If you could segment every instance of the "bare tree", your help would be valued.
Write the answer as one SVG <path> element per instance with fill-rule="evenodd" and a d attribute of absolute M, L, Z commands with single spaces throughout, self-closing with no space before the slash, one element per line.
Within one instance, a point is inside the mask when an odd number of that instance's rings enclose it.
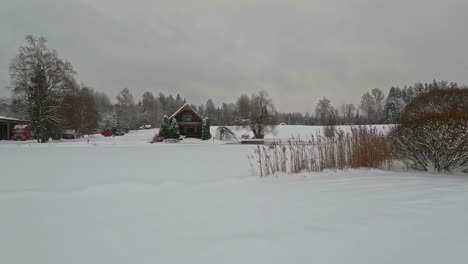
<path fill-rule="evenodd" d="M 11 115 L 11 111 L 12 101 L 10 98 L 4 97 L 0 97 L 0 115 L 10 116 Z"/>
<path fill-rule="evenodd" d="M 375 124 L 383 121 L 383 113 L 385 101 L 385 95 L 380 89 L 376 88 L 369 92 L 365 93 L 361 98 L 361 103 L 360 108 L 364 113 L 367 119 L 367 123 Z"/>
<path fill-rule="evenodd" d="M 338 114 L 336 109 L 331 105 L 331 101 L 326 98 L 322 98 L 324 99 L 319 100 L 315 109 L 316 117 L 316 118 L 321 125 L 335 125 L 337 124 Z"/>
<path fill-rule="evenodd" d="M 355 122 L 355 117 L 357 113 L 357 108 L 352 104 L 345 104 L 341 106 L 341 111 L 343 122 L 348 125 L 350 124 L 354 124 Z"/>
<path fill-rule="evenodd" d="M 80 94 L 80 87 L 74 78 L 69 78 L 66 82 L 67 92 L 65 93 L 61 103 L 61 108 L 60 110 L 63 116 L 64 126 L 69 129 L 73 129 L 79 132 L 81 127 L 82 119 L 81 115 Z"/>
<path fill-rule="evenodd" d="M 145 123 L 150 124 L 153 126 L 158 126 L 163 116 L 163 112 L 162 105 L 159 100 L 157 100 L 151 92 L 147 92 L 143 94 L 142 105 L 142 122 Z"/>
<path fill-rule="evenodd" d="M 274 131 L 277 124 L 275 120 L 276 109 L 271 99 L 266 91 L 261 91 L 257 94 L 253 94 L 249 101 L 249 111 L 237 116 L 236 119 L 236 123 L 244 127 L 248 127 L 253 133 L 255 138 L 262 139 L 265 135 Z M 245 100 L 245 98 L 241 100 Z"/>
<path fill-rule="evenodd" d="M 79 86 L 74 79 L 70 79 L 68 84 L 69 88 L 62 101 L 62 107 L 61 111 L 65 121 L 63 125 L 65 128 L 76 130 L 78 135 L 91 134 L 95 133 L 97 129 L 99 120 L 100 117 L 95 99 L 93 90 L 83 85 Z"/>
<path fill-rule="evenodd" d="M 26 44 L 19 48 L 19 52 L 11 61 L 9 69 L 11 86 L 16 99 L 23 102 L 27 113 L 32 124 L 32 128 L 40 142 L 47 142 L 53 130 L 59 125 L 61 118 L 59 109 L 64 90 L 67 88 L 65 84 L 66 80 L 71 77 L 74 73 L 72 65 L 67 61 L 60 59 L 56 51 L 48 48 L 46 44 L 47 40 L 42 37 L 38 38 L 28 34 L 25 38 Z"/>
<path fill-rule="evenodd" d="M 94 98 L 94 94 L 92 89 L 83 85 L 80 91 L 81 112 L 82 121 L 79 133 L 81 135 L 88 134 L 88 135 L 92 134 L 96 132 L 98 127 L 98 123 L 100 119 L 100 115 L 98 111 L 97 105 Z"/>

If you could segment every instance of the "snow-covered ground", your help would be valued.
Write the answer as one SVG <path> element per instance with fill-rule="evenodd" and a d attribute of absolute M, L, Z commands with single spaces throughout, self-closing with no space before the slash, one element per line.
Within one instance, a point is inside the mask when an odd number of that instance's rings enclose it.
<path fill-rule="evenodd" d="M 250 177 L 250 167 L 247 157 L 253 146 L 223 144 L 217 141 L 186 140 L 178 144 L 147 144 L 156 130 L 144 130 L 113 138 L 97 136 L 89 139 L 70 140 L 45 144 L 30 142 L 0 142 L 0 263 L 16 264 L 109 263 L 357 263 L 425 263 L 468 263 L 468 177 L 464 176 L 369 170 L 356 170 L 344 172 L 329 172 L 301 175 L 282 175 L 266 178 Z M 317 127 L 279 127 L 278 137 L 313 134 Z"/>

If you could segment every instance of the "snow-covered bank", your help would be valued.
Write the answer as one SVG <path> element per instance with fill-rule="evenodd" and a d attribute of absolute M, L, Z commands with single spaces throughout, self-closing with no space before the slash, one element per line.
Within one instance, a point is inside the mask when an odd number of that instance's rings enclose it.
<path fill-rule="evenodd" d="M 114 138 L 96 138 L 90 145 L 85 141 L 68 141 L 46 144 L 0 144 L 0 258 L 2 263 L 58 263 L 286 263 L 464 263 L 468 261 L 468 230 L 465 225 L 468 221 L 468 178 L 460 176 L 369 170 L 358 170 L 260 178 L 250 176 L 247 155 L 251 153 L 252 146 L 214 144 L 210 142 L 192 144 L 146 144 L 155 131 L 145 130 Z"/>

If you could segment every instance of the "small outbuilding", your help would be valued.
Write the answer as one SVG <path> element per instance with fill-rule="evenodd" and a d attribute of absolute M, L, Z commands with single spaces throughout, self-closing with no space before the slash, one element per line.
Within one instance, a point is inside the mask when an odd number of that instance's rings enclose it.
<path fill-rule="evenodd" d="M 170 117 L 170 119 L 175 118 L 178 123 L 180 134 L 187 137 L 200 138 L 202 137 L 202 129 L 203 117 L 199 114 L 187 104 L 185 104 Z"/>

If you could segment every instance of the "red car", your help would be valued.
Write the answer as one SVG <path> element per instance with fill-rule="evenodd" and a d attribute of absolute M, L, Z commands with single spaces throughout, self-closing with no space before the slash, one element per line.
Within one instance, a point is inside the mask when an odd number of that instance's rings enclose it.
<path fill-rule="evenodd" d="M 103 135 L 104 137 L 108 137 L 113 136 L 113 132 L 110 130 L 106 130 L 108 131 L 104 131 L 100 134 Z"/>

